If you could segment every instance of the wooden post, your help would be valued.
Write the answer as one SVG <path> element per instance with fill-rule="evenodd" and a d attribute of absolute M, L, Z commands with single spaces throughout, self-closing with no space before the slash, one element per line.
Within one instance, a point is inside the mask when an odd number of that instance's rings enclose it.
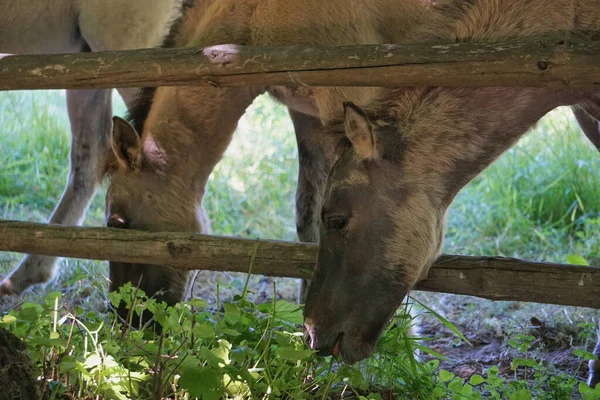
<path fill-rule="evenodd" d="M 199 48 L 148 49 L 139 50 L 53 55 L 0 55 L 0 90 L 67 88 L 71 89 L 94 88 L 175 86 L 316 86 L 484 86 L 568 88 L 598 88 L 600 84 L 600 42 L 530 38 L 525 40 L 499 43 L 424 43 L 392 45 L 300 46 L 274 46 L 270 47 L 227 45 Z"/>
<path fill-rule="evenodd" d="M 210 236 L 191 233 L 150 232 L 120 229 L 73 227 L 9 221 L 0 221 L 0 251 L 13 251 L 27 253 L 156 265 L 166 265 L 183 269 L 203 269 L 223 271 L 247 272 L 252 254 L 257 251 L 253 271 L 257 274 L 303 278 L 310 277 L 317 255 L 317 245 L 313 244 L 257 240 Z M 418 284 L 416 289 L 476 296 L 494 300 L 528 301 L 546 303 L 600 308 L 600 268 L 525 261 L 518 259 L 445 255 L 440 257 L 430 270 L 429 277 Z"/>

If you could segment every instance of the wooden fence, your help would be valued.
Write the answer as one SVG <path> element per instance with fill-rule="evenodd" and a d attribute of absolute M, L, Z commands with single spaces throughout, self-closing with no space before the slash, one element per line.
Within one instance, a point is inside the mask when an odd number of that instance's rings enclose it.
<path fill-rule="evenodd" d="M 317 245 L 313 244 L 221 237 L 179 232 L 155 232 L 102 228 L 70 227 L 12 221 L 0 221 L 0 251 L 13 251 L 47 255 L 157 265 L 166 265 L 187 270 L 200 269 L 223 271 L 248 272 L 252 255 L 257 252 L 251 272 L 258 274 L 303 278 L 310 277 L 317 255 Z M 600 308 L 600 268 L 525 261 L 516 259 L 493 257 L 475 257 L 444 255 L 438 259 L 430 271 L 429 277 L 418 284 L 416 289 L 476 296 L 496 300 L 528 301 Z"/>
<path fill-rule="evenodd" d="M 249 47 L 228 45 L 207 48 L 155 49 L 63 55 L 0 55 L 0 90 L 67 88 L 97 88 L 186 85 L 231 86 L 264 85 L 309 86 L 499 86 L 544 87 L 555 89 L 600 87 L 600 42 L 530 40 L 519 42 L 483 44 L 478 43 L 382 45 Z M 0 250 L 58 256 L 171 266 L 184 269 L 205 269 L 247 272 L 252 253 L 257 252 L 253 272 L 259 274 L 293 277 L 309 277 L 316 259 L 317 245 L 311 244 L 241 239 L 185 233 L 150 232 L 96 228 L 69 227 L 0 220 Z M 600 268 L 524 261 L 516 259 L 443 255 L 432 267 L 429 277 L 418 284 L 417 289 L 477 296 L 497 300 L 529 301 L 600 308 Z"/>
<path fill-rule="evenodd" d="M 139 87 L 148 86 L 246 86 L 250 85 L 321 86 L 509 86 L 561 88 L 600 87 L 600 42 L 552 40 L 530 40 L 521 42 L 487 43 L 320 46 L 286 46 L 268 47 L 225 45 L 202 48 L 153 49 L 58 55 L 0 55 L 0 90 L 26 89 Z"/>

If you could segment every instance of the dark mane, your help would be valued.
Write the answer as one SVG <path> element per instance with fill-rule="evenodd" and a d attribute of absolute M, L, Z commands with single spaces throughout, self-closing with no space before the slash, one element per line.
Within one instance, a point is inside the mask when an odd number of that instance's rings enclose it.
<path fill-rule="evenodd" d="M 137 94 L 133 103 L 127 113 L 126 118 L 133 126 L 140 136 L 142 134 L 145 121 L 146 120 L 152 105 L 154 95 L 157 89 L 153 87 L 147 87 L 145 88 L 141 88 Z"/>
<path fill-rule="evenodd" d="M 161 48 L 170 48 L 175 46 L 175 42 L 186 15 L 189 10 L 195 6 L 196 0 L 183 0 L 180 11 L 179 15 L 172 23 L 169 32 L 165 38 L 162 44 Z"/>
<path fill-rule="evenodd" d="M 153 102 L 154 95 L 156 91 L 155 87 L 140 88 L 140 89 L 127 114 L 126 118 L 133 126 L 140 136 L 143 132 L 144 124 L 147 118 Z M 169 32 L 162 43 L 161 48 L 170 48 L 175 46 L 175 41 L 179 33 L 185 16 L 189 9 L 195 6 L 195 0 L 183 0 L 181 6 L 181 10 L 178 17 L 172 22 Z"/>

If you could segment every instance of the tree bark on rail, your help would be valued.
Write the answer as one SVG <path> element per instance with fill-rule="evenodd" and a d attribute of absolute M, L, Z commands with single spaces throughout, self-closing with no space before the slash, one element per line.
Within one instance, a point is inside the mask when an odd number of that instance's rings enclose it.
<path fill-rule="evenodd" d="M 183 269 L 204 269 L 220 271 L 248 272 L 252 256 L 256 252 L 252 273 L 266 275 L 300 278 L 310 277 L 317 257 L 317 245 L 313 244 L 244 239 L 185 233 L 152 232 L 104 228 L 70 227 L 12 221 L 0 221 L 0 250 L 57 256 L 170 266 Z M 442 255 L 431 268 L 428 278 L 416 285 L 418 290 L 432 291 L 476 296 L 494 300 L 528 301 L 555 304 L 600 308 L 600 268 L 594 267 L 524 261 L 519 259 Z"/>
<path fill-rule="evenodd" d="M 520 42 L 486 43 L 424 43 L 393 45 L 281 46 L 262 47 L 254 46 L 222 45 L 204 48 L 147 49 L 139 50 L 53 55 L 0 55 L 0 90 L 36 89 L 57 89 L 176 86 L 383 86 L 493 86 L 565 88 L 600 88 L 600 42 L 591 41 L 530 38 Z"/>

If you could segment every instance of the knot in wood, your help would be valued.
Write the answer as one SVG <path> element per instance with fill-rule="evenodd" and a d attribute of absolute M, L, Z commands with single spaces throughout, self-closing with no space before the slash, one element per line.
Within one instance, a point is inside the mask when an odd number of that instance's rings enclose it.
<path fill-rule="evenodd" d="M 171 241 L 167 242 L 167 248 L 169 253 L 171 257 L 176 258 L 184 254 L 188 254 L 192 252 L 191 248 L 187 246 L 183 245 L 177 244 L 174 242 Z"/>
<path fill-rule="evenodd" d="M 549 64 L 548 60 L 544 59 L 542 59 L 537 62 L 537 68 L 542 71 L 544 71 L 548 69 L 549 68 Z"/>

